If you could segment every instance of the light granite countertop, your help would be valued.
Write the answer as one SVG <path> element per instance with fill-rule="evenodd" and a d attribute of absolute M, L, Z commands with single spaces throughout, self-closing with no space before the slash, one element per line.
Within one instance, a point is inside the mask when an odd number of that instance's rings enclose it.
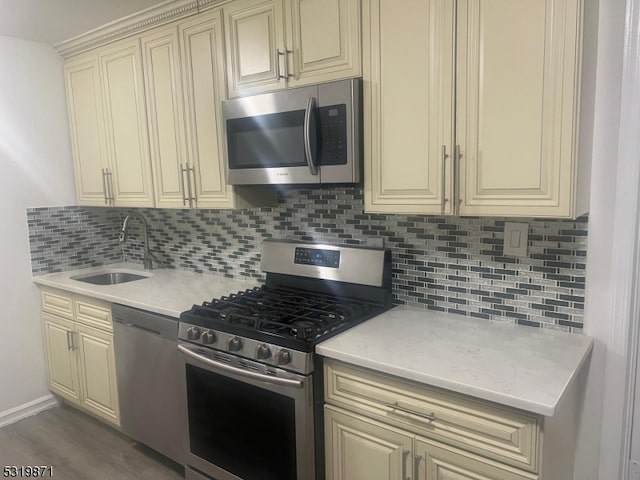
<path fill-rule="evenodd" d="M 139 265 L 128 264 L 113 264 L 97 267 L 36 276 L 32 279 L 36 284 L 104 300 L 113 303 L 118 303 L 178 318 L 181 312 L 190 309 L 192 305 L 254 287 L 260 284 L 257 280 L 235 280 L 221 276 L 207 275 L 172 269 L 163 269 L 143 270 Z M 71 277 L 98 272 L 110 272 L 112 271 L 139 273 L 150 277 L 141 280 L 113 285 L 95 285 L 72 279 Z"/>
<path fill-rule="evenodd" d="M 461 316 L 401 307 L 396 307 L 318 345 L 315 351 L 324 356 L 388 374 L 547 416 L 553 416 L 561 399 L 589 356 L 594 340 L 589 336 L 468 318 Z"/>

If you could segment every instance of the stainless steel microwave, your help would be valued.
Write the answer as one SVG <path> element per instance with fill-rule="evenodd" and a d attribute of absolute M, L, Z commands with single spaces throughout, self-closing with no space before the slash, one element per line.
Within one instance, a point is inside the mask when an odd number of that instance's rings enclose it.
<path fill-rule="evenodd" d="M 359 182 L 362 168 L 361 151 L 362 96 L 360 78 L 334 82 L 223 101 L 222 107 L 226 136 L 226 163 L 227 183 L 232 185 L 354 183 Z"/>

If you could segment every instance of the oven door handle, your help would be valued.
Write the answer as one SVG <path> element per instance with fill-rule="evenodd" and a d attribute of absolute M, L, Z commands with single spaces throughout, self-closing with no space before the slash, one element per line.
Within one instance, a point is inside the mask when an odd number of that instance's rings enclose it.
<path fill-rule="evenodd" d="M 302 388 L 303 386 L 303 381 L 276 377 L 269 375 L 254 372 L 228 365 L 227 364 L 210 359 L 193 351 L 187 347 L 182 345 L 178 345 L 178 350 L 187 356 L 207 365 L 223 371 L 231 373 L 248 378 L 272 384 L 289 387 Z"/>

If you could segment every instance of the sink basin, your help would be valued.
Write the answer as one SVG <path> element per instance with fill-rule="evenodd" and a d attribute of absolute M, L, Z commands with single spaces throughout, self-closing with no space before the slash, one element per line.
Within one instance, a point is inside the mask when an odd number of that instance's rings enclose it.
<path fill-rule="evenodd" d="M 88 274 L 79 276 L 71 277 L 71 279 L 87 283 L 98 285 L 112 285 L 135 281 L 148 278 L 148 276 L 125 272 L 106 272 L 108 273 Z"/>

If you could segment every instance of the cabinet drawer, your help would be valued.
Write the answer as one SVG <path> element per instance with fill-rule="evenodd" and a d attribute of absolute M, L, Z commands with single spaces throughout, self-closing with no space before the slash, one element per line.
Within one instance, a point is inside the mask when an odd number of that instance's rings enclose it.
<path fill-rule="evenodd" d="M 102 329 L 110 332 L 113 330 L 112 325 L 111 307 L 109 303 L 84 297 L 77 297 L 75 304 L 75 318 L 77 322 Z"/>
<path fill-rule="evenodd" d="M 42 310 L 46 312 L 54 314 L 67 319 L 73 319 L 73 302 L 71 296 L 61 291 L 43 288 L 41 291 L 42 303 Z"/>
<path fill-rule="evenodd" d="M 540 447 L 540 419 L 536 415 L 490 403 L 363 369 L 334 362 L 327 361 L 324 368 L 325 382 L 325 399 L 327 403 L 339 406 L 405 429 L 411 432 L 441 441 L 532 472 L 537 472 Z"/>

